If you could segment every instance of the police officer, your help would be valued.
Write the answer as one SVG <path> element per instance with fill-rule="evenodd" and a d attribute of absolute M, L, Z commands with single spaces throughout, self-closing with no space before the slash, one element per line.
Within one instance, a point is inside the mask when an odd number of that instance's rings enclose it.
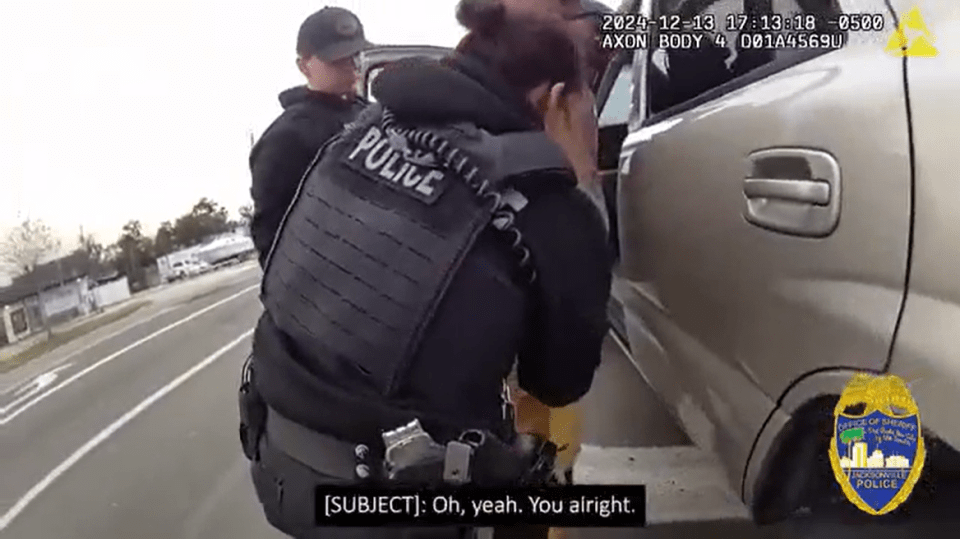
<path fill-rule="evenodd" d="M 579 48 L 583 62 L 582 73 L 585 85 L 589 91 L 584 93 L 585 102 L 571 108 L 571 113 L 579 116 L 578 121 L 585 127 L 582 131 L 583 142 L 591 151 L 582 158 L 571 163 L 582 190 L 593 200 L 606 223 L 608 219 L 608 208 L 601 191 L 597 166 L 598 142 L 596 120 L 597 116 L 592 92 L 596 90 L 612 51 L 603 50 L 598 43 L 600 17 L 614 11 L 597 0 L 464 0 L 481 4 L 495 1 L 504 5 L 508 12 L 567 21 L 566 29 Z"/>
<path fill-rule="evenodd" d="M 344 127 L 366 104 L 356 93 L 358 73 L 356 62 L 358 53 L 372 45 L 365 38 L 361 22 L 351 11 L 337 7 L 326 7 L 304 19 L 297 37 L 297 66 L 306 79 L 306 84 L 286 90 L 278 96 L 284 111 L 267 129 L 252 150 L 249 161 L 252 174 L 251 192 L 254 203 L 251 233 L 262 266 L 277 229 L 303 175 L 322 145 Z"/>
<path fill-rule="evenodd" d="M 610 8 L 593 0 L 578 2 L 551 1 L 532 3 L 527 0 L 503 0 L 511 9 L 519 11 L 533 11 L 546 16 L 558 16 L 568 21 L 567 30 L 580 49 L 583 91 L 579 96 L 579 102 L 568 108 L 579 119 L 580 131 L 578 135 L 581 146 L 589 151 L 574 166 L 579 188 L 594 203 L 607 224 L 608 209 L 600 188 L 597 161 L 598 144 L 595 99 L 593 95 L 609 57 L 598 45 L 599 21 L 602 14 L 611 12 Z M 564 483 L 572 483 L 573 464 L 580 451 L 582 428 L 582 409 L 579 400 L 562 407 L 548 407 L 520 388 L 515 370 L 508 380 L 516 407 L 518 430 L 548 435 L 551 440 L 563 447 L 557 458 L 555 475 Z M 565 529 L 542 526 L 519 526 L 510 528 L 497 528 L 496 539 L 526 538 L 561 539 L 565 536 Z"/>
<path fill-rule="evenodd" d="M 531 18 L 509 17 L 501 3 L 460 6 L 457 18 L 470 30 L 454 55 L 441 62 L 420 59 L 401 62 L 379 74 L 372 90 L 378 101 L 330 143 L 308 173 L 267 258 L 262 293 L 264 307 L 241 388 L 241 442 L 252 463 L 252 478 L 268 520 L 277 528 L 296 537 L 416 537 L 417 529 L 315 530 L 314 493 L 318 484 L 415 480 L 435 485 L 462 476 L 477 484 L 510 484 L 543 476 L 541 464 L 551 456 L 547 444 L 523 452 L 512 430 L 513 420 L 502 392 L 503 381 L 516 360 L 520 386 L 548 406 L 563 406 L 581 398 L 590 388 L 607 329 L 606 310 L 611 276 L 602 218 L 578 188 L 569 162 L 585 159 L 580 126 L 571 126 L 565 103 L 574 103 L 582 76 L 576 47 L 562 26 Z M 419 460 L 394 460 L 394 440 L 425 440 L 426 448 L 445 448 L 439 469 Z M 452 538 L 469 530 L 446 530 Z"/>

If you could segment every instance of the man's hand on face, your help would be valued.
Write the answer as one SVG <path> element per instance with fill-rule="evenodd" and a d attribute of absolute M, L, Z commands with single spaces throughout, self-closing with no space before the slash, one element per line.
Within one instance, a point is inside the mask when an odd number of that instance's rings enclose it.
<path fill-rule="evenodd" d="M 562 88 L 555 87 L 550 89 L 550 101 L 545 119 L 547 133 L 564 149 L 581 185 L 588 186 L 596 182 L 597 175 L 598 134 L 595 97 L 588 87 L 592 81 L 585 80 L 581 91 L 569 94 L 561 98 Z M 590 63 L 595 53 L 596 41 L 596 14 L 586 15 L 582 0 L 500 0 L 509 11 L 565 20 L 571 37 L 580 49 L 584 64 L 583 69 L 585 76 L 592 71 Z"/>
<path fill-rule="evenodd" d="M 560 83 L 549 89 L 544 116 L 544 130 L 563 150 L 581 184 L 590 183 L 596 178 L 597 147 L 597 121 L 595 112 L 594 95 L 587 89 L 568 92 L 564 92 L 564 84 Z"/>

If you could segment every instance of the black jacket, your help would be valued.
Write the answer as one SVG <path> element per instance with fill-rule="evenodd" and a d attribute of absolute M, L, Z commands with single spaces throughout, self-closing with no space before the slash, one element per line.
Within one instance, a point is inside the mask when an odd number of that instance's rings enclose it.
<path fill-rule="evenodd" d="M 309 90 L 304 85 L 286 90 L 279 95 L 279 101 L 285 110 L 267 129 L 251 151 L 249 162 L 252 175 L 251 193 L 254 203 L 254 213 L 251 225 L 252 238 L 262 265 L 281 221 L 304 173 L 323 144 L 342 129 L 345 124 L 353 119 L 366 103 L 360 98 L 348 99 L 338 96 Z"/>
<path fill-rule="evenodd" d="M 482 234 L 458 271 L 423 338 L 398 401 L 384 402 L 359 394 L 360 382 L 318 371 L 297 358 L 296 344 L 276 328 L 268 312 L 262 318 L 253 344 L 257 386 L 267 402 L 283 414 L 310 427 L 355 442 L 376 444 L 381 429 L 394 428 L 415 414 L 438 437 L 466 427 L 495 428 L 501 420 L 500 396 L 501 382 L 517 359 L 520 386 L 549 406 L 563 406 L 580 399 L 590 388 L 607 329 L 606 310 L 611 280 L 610 261 L 604 226 L 596 207 L 577 187 L 572 175 L 526 176 L 513 185 L 530 200 L 516 220 L 537 266 L 539 278 L 532 288 L 515 280 L 516 259 L 503 238 L 490 230 Z M 410 61 L 382 72 L 374 84 L 374 96 L 401 121 L 442 124 L 469 121 L 493 133 L 530 129 L 537 122 L 525 102 L 474 59 L 454 57 L 445 68 Z"/>

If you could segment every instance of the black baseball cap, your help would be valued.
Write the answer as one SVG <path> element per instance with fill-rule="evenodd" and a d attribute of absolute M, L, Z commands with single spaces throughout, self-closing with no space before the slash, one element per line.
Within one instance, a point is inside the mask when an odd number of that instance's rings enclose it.
<path fill-rule="evenodd" d="M 362 24 L 357 16 L 347 9 L 328 6 L 307 17 L 300 27 L 297 40 L 297 53 L 304 57 L 316 56 L 323 61 L 330 62 L 350 57 L 373 46 L 365 37 Z"/>

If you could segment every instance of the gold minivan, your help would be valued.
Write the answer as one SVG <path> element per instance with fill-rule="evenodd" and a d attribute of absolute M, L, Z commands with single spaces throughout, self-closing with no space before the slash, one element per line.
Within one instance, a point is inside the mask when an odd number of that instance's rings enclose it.
<path fill-rule="evenodd" d="M 917 503 L 931 482 L 956 479 L 960 426 L 960 185 L 953 160 L 960 152 L 960 1 L 898 0 L 626 0 L 620 10 L 672 24 L 676 16 L 707 35 L 699 48 L 661 48 L 657 30 L 646 48 L 621 52 L 609 69 L 598 92 L 605 191 L 613 223 L 611 241 L 619 252 L 611 312 L 615 329 L 625 341 L 633 361 L 697 445 L 720 456 L 731 484 L 761 524 L 781 520 L 822 500 L 842 499 L 827 462 L 827 441 L 833 426 L 832 410 L 843 387 L 855 372 L 895 373 L 910 383 L 930 448 L 925 477 L 910 503 Z M 885 50 L 901 18 L 919 4 L 926 27 L 919 30 L 940 52 L 935 56 L 912 56 Z"/>

